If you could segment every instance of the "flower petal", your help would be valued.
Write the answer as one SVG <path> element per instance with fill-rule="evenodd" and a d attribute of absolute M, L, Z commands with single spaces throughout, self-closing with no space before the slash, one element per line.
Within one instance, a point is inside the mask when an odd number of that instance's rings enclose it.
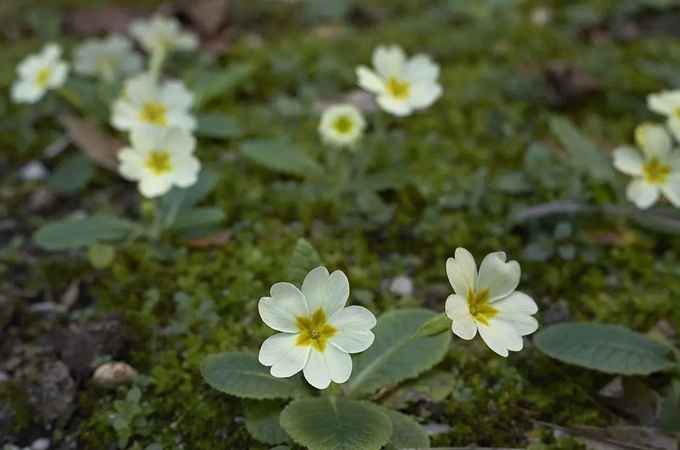
<path fill-rule="evenodd" d="M 370 331 L 376 324 L 376 318 L 370 311 L 363 307 L 359 306 L 349 306 L 334 314 L 328 321 L 337 331 L 329 340 L 330 343 L 339 349 L 347 353 L 357 353 L 366 350 L 373 342 L 375 338 L 374 334 Z"/>
<path fill-rule="evenodd" d="M 455 294 L 451 294 L 447 299 L 445 305 L 445 310 L 446 314 L 451 320 L 455 320 L 469 316 L 470 314 L 468 302 L 466 298 L 462 296 Z"/>
<path fill-rule="evenodd" d="M 638 126 L 635 132 L 637 140 L 643 152 L 647 158 L 651 158 L 655 157 L 662 161 L 666 160 L 671 149 L 671 139 L 664 126 L 646 123 Z"/>
<path fill-rule="evenodd" d="M 518 261 L 510 261 L 506 263 L 506 256 L 504 252 L 497 252 L 488 254 L 481 263 L 477 280 L 477 285 L 476 292 L 489 291 L 489 303 L 505 297 L 512 293 L 518 286 L 521 274 L 521 270 Z"/>
<path fill-rule="evenodd" d="M 397 77 L 400 75 L 406 59 L 406 56 L 402 48 L 396 45 L 390 46 L 379 46 L 375 48 L 372 57 L 372 63 L 378 74 L 379 75 L 384 78 Z"/>
<path fill-rule="evenodd" d="M 12 84 L 10 94 L 11 98 L 14 103 L 23 103 L 30 104 L 35 103 L 41 99 L 45 94 L 46 90 L 37 88 L 36 88 L 34 82 L 18 80 Z"/>
<path fill-rule="evenodd" d="M 331 380 L 339 384 L 347 381 L 351 375 L 352 367 L 352 361 L 350 356 L 346 353 L 331 345 L 326 347 L 323 353 L 312 348 L 307 364 L 304 369 L 303 373 L 308 382 L 314 387 L 318 389 L 324 389 L 328 387 Z"/>
<path fill-rule="evenodd" d="M 167 132 L 164 138 L 164 148 L 174 155 L 178 155 L 187 156 L 193 154 L 196 148 L 196 138 L 191 134 L 185 130 L 178 128 L 172 128 L 167 130 Z"/>
<path fill-rule="evenodd" d="M 258 304 L 258 311 L 263 321 L 270 327 L 278 331 L 293 333 L 297 333 L 299 329 L 296 322 L 296 317 L 310 317 L 310 313 L 307 301 L 302 293 L 299 289 L 290 283 L 281 282 L 273 285 L 270 290 L 271 297 L 265 297 L 261 298 Z"/>
<path fill-rule="evenodd" d="M 659 190 L 655 185 L 648 184 L 644 179 L 640 178 L 632 180 L 627 186 L 626 191 L 626 196 L 628 200 L 635 204 L 636 207 L 640 209 L 647 209 L 656 203 L 659 197 Z"/>
<path fill-rule="evenodd" d="M 326 389 L 330 384 L 331 380 L 331 376 L 323 354 L 310 346 L 310 351 L 309 358 L 306 365 L 303 370 L 304 377 L 308 382 L 309 384 L 318 389 Z M 327 346 L 327 349 L 331 347 L 333 346 Z"/>
<path fill-rule="evenodd" d="M 408 101 L 397 100 L 387 95 L 379 95 L 376 100 L 380 108 L 384 111 L 395 116 L 400 117 L 405 117 L 409 115 L 413 112 L 413 108 Z"/>
<path fill-rule="evenodd" d="M 534 333 L 538 328 L 538 321 L 532 316 L 517 314 L 500 314 L 493 319 L 502 322 L 512 327 L 518 335 L 525 336 Z"/>
<path fill-rule="evenodd" d="M 613 153 L 613 164 L 615 168 L 626 175 L 635 176 L 641 176 L 643 173 L 642 167 L 644 163 L 644 160 L 642 156 L 635 148 L 628 146 L 622 146 L 615 149 Z"/>
<path fill-rule="evenodd" d="M 271 367 L 270 371 L 271 375 L 280 378 L 284 378 L 289 377 L 297 373 L 304 368 L 308 361 L 311 348 L 310 346 L 302 346 L 296 345 L 297 335 L 280 333 L 270 337 L 262 344 L 258 358 L 261 364 Z"/>
<path fill-rule="evenodd" d="M 479 332 L 481 337 L 490 349 L 501 356 L 508 357 L 508 350 L 518 351 L 522 349 L 523 345 L 522 337 L 515 331 L 513 327 L 506 323 L 497 320 L 491 319 L 488 326 L 482 323 L 478 323 Z"/>
<path fill-rule="evenodd" d="M 172 186 L 172 179 L 166 175 L 160 176 L 142 176 L 138 184 L 138 187 L 140 194 L 147 198 L 154 198 L 163 195 L 169 191 Z"/>
<path fill-rule="evenodd" d="M 452 324 L 452 330 L 454 334 L 461 338 L 466 340 L 470 340 L 474 338 L 477 332 L 478 326 L 472 315 L 468 314 L 467 316 L 461 317 L 454 320 Z"/>
<path fill-rule="evenodd" d="M 647 95 L 647 105 L 650 110 L 659 114 L 666 115 L 671 115 L 675 113 L 676 109 L 680 107 L 680 91 L 675 90 L 673 91 L 664 91 L 657 93 Z"/>
<path fill-rule="evenodd" d="M 145 172 L 144 167 L 144 162 L 141 156 L 133 149 L 128 147 L 122 149 L 117 153 L 117 157 L 120 163 L 118 167 L 118 171 L 120 175 L 128 180 L 135 181 L 140 180 Z"/>
<path fill-rule="evenodd" d="M 178 187 L 185 188 L 192 186 L 197 182 L 198 177 L 201 167 L 200 161 L 192 155 L 187 156 L 181 156 L 173 161 L 174 170 L 173 171 L 173 181 Z"/>
<path fill-rule="evenodd" d="M 667 176 L 667 180 L 665 185 L 661 186 L 661 190 L 664 195 L 675 208 L 680 208 L 680 174 L 675 173 Z"/>
<path fill-rule="evenodd" d="M 680 140 L 680 118 L 676 115 L 669 116 L 669 117 L 667 121 L 667 125 L 671 133 L 672 133 L 676 140 Z"/>
<path fill-rule="evenodd" d="M 356 75 L 358 79 L 358 86 L 365 90 L 376 94 L 380 94 L 384 92 L 384 81 L 374 72 L 364 66 L 358 66 L 355 71 Z"/>
<path fill-rule="evenodd" d="M 448 278 L 456 294 L 465 298 L 470 292 L 474 292 L 476 288 L 477 278 L 477 267 L 474 259 L 470 252 L 464 248 L 460 247 L 455 250 L 454 258 L 447 259 L 446 266 L 446 270 Z"/>
<path fill-rule="evenodd" d="M 443 91 L 442 87 L 438 83 L 424 82 L 411 85 L 411 95 L 409 102 L 414 109 L 421 109 L 429 107 L 442 95 Z"/>
<path fill-rule="evenodd" d="M 69 70 L 70 65 L 64 62 L 58 62 L 54 68 L 49 82 L 49 87 L 55 88 L 63 85 L 66 81 L 68 76 Z"/>
<path fill-rule="evenodd" d="M 493 307 L 500 313 L 518 314 L 527 315 L 532 315 L 537 313 L 538 309 L 536 302 L 528 295 L 519 291 L 514 291 L 508 296 L 493 303 Z"/>
<path fill-rule="evenodd" d="M 406 62 L 402 72 L 403 77 L 413 83 L 424 82 L 433 85 L 439 76 L 440 70 L 440 66 L 434 62 L 431 56 L 423 53 L 415 55 Z"/>
<path fill-rule="evenodd" d="M 302 285 L 302 292 L 308 301 L 310 312 L 312 313 L 321 308 L 325 313 L 327 318 L 331 317 L 343 308 L 349 296 L 349 283 L 347 278 L 342 271 L 336 270 L 329 276 L 327 269 L 323 267 L 317 267 L 311 271 L 305 278 Z"/>

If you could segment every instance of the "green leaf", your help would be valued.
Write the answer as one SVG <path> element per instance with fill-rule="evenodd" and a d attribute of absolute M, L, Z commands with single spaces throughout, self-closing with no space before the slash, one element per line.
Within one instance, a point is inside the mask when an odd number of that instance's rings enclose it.
<path fill-rule="evenodd" d="M 300 238 L 297 242 L 296 246 L 292 253 L 288 267 L 288 281 L 299 287 L 301 287 L 303 280 L 312 269 L 323 265 L 320 256 L 311 244 L 307 240 Z"/>
<path fill-rule="evenodd" d="M 267 169 L 286 174 L 303 176 L 316 175 L 322 175 L 323 171 L 320 165 L 300 148 L 290 143 L 280 140 L 250 140 L 242 143 L 240 147 L 241 154 L 252 161 Z"/>
<path fill-rule="evenodd" d="M 551 326 L 535 334 L 534 343 L 540 351 L 551 357 L 560 361 L 607 373 L 626 375 L 646 375 L 656 372 L 673 368 L 677 363 L 669 358 L 670 348 L 662 344 L 650 340 L 640 334 L 612 324 L 587 323 L 567 323 Z"/>
<path fill-rule="evenodd" d="M 244 411 L 246 428 L 253 438 L 263 443 L 272 445 L 290 442 L 290 438 L 280 424 L 279 417 L 283 409 L 283 405 L 275 401 L 261 401 L 247 406 Z"/>
<path fill-rule="evenodd" d="M 233 117 L 217 113 L 210 113 L 208 114 L 198 115 L 197 118 L 198 126 L 197 124 L 196 135 L 202 137 L 218 139 L 228 139 L 237 137 L 241 135 L 242 131 L 236 122 Z"/>
<path fill-rule="evenodd" d="M 191 76 L 191 80 L 187 83 L 191 88 L 195 96 L 195 108 L 199 109 L 211 100 L 229 95 L 242 86 L 244 82 L 250 79 L 257 68 L 253 63 L 235 63 L 223 70 L 205 70 L 195 71 Z"/>
<path fill-rule="evenodd" d="M 378 318 L 377 324 L 373 331 L 376 337 L 372 346 L 357 357 L 354 361 L 354 369 L 347 385 L 348 392 L 353 397 L 372 394 L 381 387 L 415 377 L 437 364 L 445 355 L 451 341 L 452 333 L 443 333 L 436 336 L 424 338 L 416 338 L 409 342 L 410 336 L 418 330 L 422 324 L 435 315 L 432 311 L 421 309 L 406 309 L 385 313 Z"/>
<path fill-rule="evenodd" d="M 193 185 L 187 188 L 179 188 L 175 187 L 162 197 L 160 202 L 163 213 L 162 223 L 164 228 L 168 229 L 173 225 L 179 214 L 188 211 L 210 193 L 214 188 L 218 180 L 218 176 L 214 172 L 207 170 L 203 170 L 199 175 L 197 182 Z"/>
<path fill-rule="evenodd" d="M 175 220 L 170 228 L 174 230 L 183 230 L 208 226 L 218 224 L 224 220 L 226 216 L 224 211 L 215 207 L 198 207 L 191 210 L 184 212 L 179 216 Z"/>
<path fill-rule="evenodd" d="M 527 192 L 532 189 L 532 185 L 527 181 L 524 173 L 520 171 L 512 171 L 501 175 L 497 181 L 497 187 L 500 191 L 511 194 L 518 194 Z"/>
<path fill-rule="evenodd" d="M 382 400 L 383 405 L 395 409 L 404 409 L 413 403 L 422 401 L 430 403 L 434 403 L 444 401 L 452 392 L 455 386 L 456 376 L 449 372 L 434 370 L 415 379 L 403 384 Z"/>
<path fill-rule="evenodd" d="M 75 77 L 69 77 L 65 84 L 56 91 L 73 105 L 90 117 L 95 117 L 100 120 L 107 120 L 109 115 L 109 106 L 103 103 L 100 94 L 100 90 L 96 82 Z"/>
<path fill-rule="evenodd" d="M 97 269 L 103 269 L 109 267 L 113 261 L 115 257 L 115 248 L 109 245 L 96 243 L 92 244 L 88 247 L 88 258 L 93 267 Z"/>
<path fill-rule="evenodd" d="M 312 450 L 378 450 L 387 442 L 392 433 L 392 428 L 389 417 L 377 407 L 369 403 L 361 402 L 341 397 L 322 397 L 296 400 L 289 404 L 281 414 L 280 421 L 282 426 L 294 440 Z"/>
<path fill-rule="evenodd" d="M 389 440 L 390 444 L 399 449 L 407 448 L 410 449 L 417 449 L 430 448 L 430 444 L 428 436 L 419 423 L 409 416 L 381 406 L 381 411 L 389 417 L 391 423 L 393 432 Z"/>
<path fill-rule="evenodd" d="M 680 380 L 674 379 L 671 383 L 671 387 L 663 400 L 659 420 L 661 426 L 664 430 L 669 432 L 680 433 Z"/>
<path fill-rule="evenodd" d="M 34 236 L 35 241 L 41 249 L 54 251 L 79 248 L 98 243 L 115 242 L 125 239 L 131 232 L 139 230 L 140 226 L 134 222 L 113 216 L 100 215 L 79 219 L 69 219 L 48 224 L 39 229 Z"/>
<path fill-rule="evenodd" d="M 556 116 L 550 119 L 550 127 L 553 133 L 570 154 L 572 158 L 572 162 L 575 167 L 590 175 L 594 181 L 611 183 L 614 181 L 615 175 L 611 160 L 594 142 L 574 126 L 570 120 Z"/>
<path fill-rule="evenodd" d="M 85 187 L 95 175 L 96 167 L 94 163 L 81 153 L 77 153 L 68 157 L 58 164 L 48 180 L 48 184 L 59 194 L 71 194 L 76 192 Z"/>
<path fill-rule="evenodd" d="M 408 168 L 394 168 L 366 175 L 364 178 L 352 184 L 349 188 L 350 191 L 381 191 L 393 189 L 399 189 L 409 185 L 412 179 L 412 175 Z"/>
<path fill-rule="evenodd" d="M 201 363 L 201 372 L 206 382 L 216 389 L 234 396 L 261 400 L 265 399 L 288 398 L 302 397 L 307 395 L 299 376 L 288 378 L 276 378 L 270 375 L 268 368 L 260 364 L 256 355 L 238 352 L 230 352 L 226 353 L 208 355 Z"/>

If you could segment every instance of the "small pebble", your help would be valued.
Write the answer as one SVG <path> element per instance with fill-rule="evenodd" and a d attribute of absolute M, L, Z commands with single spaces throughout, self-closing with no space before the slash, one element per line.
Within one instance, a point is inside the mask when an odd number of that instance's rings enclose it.
<path fill-rule="evenodd" d="M 19 174 L 20 178 L 24 181 L 28 181 L 44 179 L 48 174 L 48 170 L 40 161 L 36 160 L 31 160 L 19 170 Z"/>
<path fill-rule="evenodd" d="M 31 450 L 47 450 L 50 446 L 50 440 L 46 438 L 40 438 L 33 442 L 31 446 Z"/>
<path fill-rule="evenodd" d="M 552 18 L 552 12 L 550 8 L 546 7 L 536 7 L 531 13 L 531 21 L 534 25 L 539 26 L 546 26 L 551 22 Z"/>
<path fill-rule="evenodd" d="M 398 296 L 403 297 L 407 297 L 413 295 L 413 283 L 411 279 L 406 276 L 402 275 L 394 278 L 391 282 L 389 288 L 390 292 Z"/>
<path fill-rule="evenodd" d="M 137 371 L 128 364 L 121 362 L 108 362 L 97 367 L 93 375 L 93 379 L 98 386 L 105 388 L 112 389 L 124 384 L 130 383 L 137 374 Z"/>

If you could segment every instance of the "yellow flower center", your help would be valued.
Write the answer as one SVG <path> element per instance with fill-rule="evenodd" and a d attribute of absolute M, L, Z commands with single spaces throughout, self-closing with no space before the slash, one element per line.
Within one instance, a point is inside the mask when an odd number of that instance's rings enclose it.
<path fill-rule="evenodd" d="M 400 100 L 404 100 L 410 97 L 410 91 L 411 87 L 409 82 L 400 80 L 394 77 L 388 79 L 385 87 L 387 94 L 394 98 Z"/>
<path fill-rule="evenodd" d="M 172 170 L 171 158 L 169 153 L 165 151 L 151 151 L 148 157 L 145 162 L 145 165 L 154 175 L 159 176 Z"/>
<path fill-rule="evenodd" d="M 296 317 L 296 323 L 300 331 L 295 345 L 302 346 L 312 345 L 320 352 L 324 351 L 326 347 L 326 340 L 333 336 L 337 331 L 333 326 L 327 323 L 325 313 L 322 309 L 318 309 L 313 313 L 311 317 Z"/>
<path fill-rule="evenodd" d="M 669 166 L 662 164 L 657 157 L 653 157 L 645 164 L 644 164 L 642 169 L 644 177 L 647 183 L 652 184 L 664 185 L 666 183 L 668 174 L 671 172 L 671 168 Z"/>
<path fill-rule="evenodd" d="M 345 135 L 351 133 L 354 127 L 354 124 L 350 117 L 346 116 L 339 116 L 334 120 L 332 127 L 337 133 L 341 135 Z"/>
<path fill-rule="evenodd" d="M 48 84 L 51 77 L 52 71 L 48 68 L 42 68 L 37 74 L 34 82 L 36 87 L 40 89 L 46 88 Z"/>
<path fill-rule="evenodd" d="M 152 102 L 145 102 L 142 108 L 139 113 L 139 118 L 142 122 L 154 125 L 161 126 L 167 126 L 167 108 L 163 104 Z"/>
<path fill-rule="evenodd" d="M 475 320 L 489 327 L 489 320 L 498 314 L 498 310 L 488 304 L 489 294 L 489 290 L 483 290 L 485 291 L 477 292 L 469 291 L 467 296 L 469 311 L 471 315 L 475 318 Z"/>

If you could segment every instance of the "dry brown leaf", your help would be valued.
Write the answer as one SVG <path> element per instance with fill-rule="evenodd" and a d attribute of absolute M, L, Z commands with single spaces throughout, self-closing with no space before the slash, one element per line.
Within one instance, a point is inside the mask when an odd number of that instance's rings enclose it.
<path fill-rule="evenodd" d="M 117 154 L 124 144 L 122 140 L 105 132 L 93 121 L 75 116 L 67 115 L 63 115 L 59 117 L 59 122 L 67 131 L 74 142 L 83 152 L 87 157 L 97 164 L 105 168 L 115 171 L 118 165 Z"/>
<path fill-rule="evenodd" d="M 187 7 L 186 12 L 192 22 L 202 33 L 211 35 L 219 31 L 221 27 L 226 21 L 229 9 L 230 0 L 206 0 L 196 3 L 192 3 Z"/>
<path fill-rule="evenodd" d="M 65 28 L 71 33 L 80 36 L 97 36 L 107 34 L 112 32 L 125 33 L 131 21 L 135 19 L 148 16 L 152 13 L 153 9 L 139 5 L 110 3 L 105 5 L 76 7 L 65 10 L 63 15 Z"/>
<path fill-rule="evenodd" d="M 227 229 L 217 233 L 207 236 L 200 238 L 188 240 L 182 240 L 182 244 L 189 248 L 200 249 L 204 249 L 212 247 L 216 247 L 226 245 L 231 239 L 233 234 L 232 230 Z"/>
<path fill-rule="evenodd" d="M 556 437 L 563 436 L 572 436 L 584 444 L 588 449 L 597 450 L 678 450 L 678 439 L 666 434 L 662 431 L 655 428 L 643 426 L 618 426 L 603 428 L 588 426 L 583 426 L 568 428 L 545 422 L 534 421 L 538 425 L 552 429 Z"/>

